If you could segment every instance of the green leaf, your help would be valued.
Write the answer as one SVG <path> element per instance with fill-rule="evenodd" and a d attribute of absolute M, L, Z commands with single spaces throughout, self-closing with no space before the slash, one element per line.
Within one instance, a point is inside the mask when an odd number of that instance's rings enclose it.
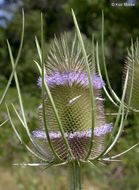
<path fill-rule="evenodd" d="M 9 110 L 8 106 L 6 104 L 6 107 L 9 119 L 12 127 L 16 135 L 21 143 L 22 144 L 26 147 L 27 150 L 37 158 L 40 160 L 47 162 L 49 162 L 47 160 L 39 156 L 29 148 L 27 144 L 23 141 L 20 135 L 16 129 L 16 128 L 12 120 Z M 21 118 L 22 124 L 23 122 Z M 15 109 L 15 108 L 13 105 L 14 109 Z M 17 111 L 16 113 L 18 113 Z"/>
<path fill-rule="evenodd" d="M 20 44 L 17 56 L 15 62 L 15 64 L 12 71 L 10 76 L 6 87 L 0 100 L 0 105 L 1 105 L 7 93 L 9 87 L 11 83 L 13 77 L 16 70 L 16 68 L 18 64 L 22 49 L 23 45 L 24 35 L 24 12 L 22 9 L 22 28 L 21 37 Z"/>
<path fill-rule="evenodd" d="M 2 123 L 0 125 L 1 128 L 5 123 L 7 123 L 9 119 L 6 120 Z"/>
<path fill-rule="evenodd" d="M 119 138 L 121 133 L 123 129 L 124 119 L 123 121 L 124 113 L 124 101 L 127 87 L 129 72 L 127 72 L 126 75 L 124 86 L 124 87 L 121 100 L 120 103 L 121 101 L 119 108 L 115 123 L 110 137 L 109 138 L 108 142 L 104 150 L 96 159 L 97 159 L 108 153 L 116 143 L 118 139 Z M 115 134 L 117 130 L 120 119 L 121 112 L 122 112 L 121 123 L 119 128 L 118 131 L 117 135 L 115 137 Z M 99 60 L 98 57 L 98 44 L 97 42 L 96 50 L 97 60 Z"/>
<path fill-rule="evenodd" d="M 26 118 L 23 104 L 22 97 L 19 84 L 18 79 L 16 72 L 15 70 L 14 75 L 15 80 L 18 96 L 18 97 L 20 105 L 23 118 L 23 121 L 24 125 L 23 125 L 25 128 L 28 136 L 30 140 L 36 149 L 41 154 L 44 156 L 46 156 L 46 152 L 45 154 L 43 150 L 42 152 L 42 149 L 36 141 L 35 139 L 30 132 L 28 127 Z M 10 57 L 11 61 L 12 67 L 14 70 L 14 65 L 15 65 L 11 49 L 10 45 L 7 39 L 7 43 Z"/>
<path fill-rule="evenodd" d="M 41 50 L 39 47 L 38 41 L 36 41 L 37 45 L 38 52 L 39 54 L 42 67 L 42 72 L 41 70 L 42 74 L 42 100 L 43 116 L 43 122 L 45 130 L 46 136 L 47 136 L 47 140 L 52 152 L 57 160 L 63 161 L 62 160 L 58 155 L 54 149 L 54 147 L 49 136 L 49 134 L 47 124 L 46 112 L 45 97 L 45 70 L 44 55 L 44 45 L 43 30 L 43 17 L 41 13 Z"/>
<path fill-rule="evenodd" d="M 94 128 L 95 124 L 95 120 L 94 105 L 94 96 L 92 84 L 91 79 L 91 74 L 88 62 L 88 60 L 84 45 L 83 41 L 79 28 L 75 15 L 73 10 L 72 9 L 72 14 L 74 22 L 76 28 L 77 34 L 79 40 L 80 46 L 81 44 L 82 53 L 84 57 L 86 68 L 87 74 L 88 76 L 89 86 L 90 95 L 91 107 L 92 123 L 92 127 L 91 136 L 89 149 L 87 155 L 85 159 L 87 160 L 89 157 L 90 156 L 93 145 Z"/>

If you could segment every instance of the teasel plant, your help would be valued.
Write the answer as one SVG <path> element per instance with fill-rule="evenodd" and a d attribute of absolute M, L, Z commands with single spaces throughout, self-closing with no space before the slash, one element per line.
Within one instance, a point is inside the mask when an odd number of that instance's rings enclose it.
<path fill-rule="evenodd" d="M 40 76 L 37 83 L 41 90 L 41 95 L 42 99 L 41 104 L 38 109 L 40 114 L 40 127 L 36 127 L 35 130 L 31 131 L 27 122 L 18 78 L 16 71 L 17 61 L 14 60 L 10 44 L 7 42 L 10 57 L 16 86 L 21 110 L 21 114 L 19 114 L 13 103 L 11 107 L 14 111 L 17 117 L 21 123 L 26 134 L 26 137 L 22 135 L 14 124 L 9 107 L 6 103 L 7 111 L 11 125 L 19 140 L 27 149 L 39 162 L 33 163 L 14 164 L 14 165 L 25 166 L 41 166 L 45 169 L 52 166 L 57 166 L 65 165 L 69 166 L 70 176 L 70 190 L 81 190 L 81 168 L 84 163 L 88 163 L 95 167 L 96 163 L 107 161 L 117 161 L 117 158 L 126 153 L 138 145 L 138 143 L 123 152 L 113 156 L 107 156 L 117 142 L 123 130 L 125 122 L 130 111 L 134 111 L 139 112 L 139 107 L 136 107 L 135 99 L 139 101 L 138 97 L 139 91 L 138 83 L 139 59 L 139 55 L 138 40 L 135 45 L 131 41 L 131 49 L 129 49 L 123 77 L 123 90 L 121 100 L 116 94 L 112 88 L 108 75 L 105 61 L 104 48 L 104 17 L 102 11 L 102 51 L 103 65 L 106 81 L 105 83 L 102 76 L 99 59 L 99 51 L 98 42 L 94 43 L 94 37 L 92 37 L 92 48 L 91 53 L 87 53 L 83 39 L 73 10 L 72 9 L 72 14 L 76 30 L 76 36 L 72 39 L 66 33 L 62 35 L 60 39 L 55 38 L 51 44 L 45 58 L 43 22 L 43 17 L 41 13 L 41 46 L 36 36 L 35 41 L 40 62 L 34 61 L 38 69 Z M 106 123 L 103 105 L 104 100 L 101 95 L 101 90 L 102 88 L 110 101 L 115 105 L 118 110 L 116 116 L 115 123 Z M 23 140 L 27 137 L 30 141 L 29 145 Z M 104 144 L 106 134 L 109 135 L 108 141 Z M 24 25 L 24 12 L 23 14 L 23 27 Z"/>

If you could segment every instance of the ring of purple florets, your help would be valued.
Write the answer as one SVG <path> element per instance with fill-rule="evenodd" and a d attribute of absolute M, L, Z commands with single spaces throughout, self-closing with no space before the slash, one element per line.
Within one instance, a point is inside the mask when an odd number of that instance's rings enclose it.
<path fill-rule="evenodd" d="M 79 84 L 85 87 L 89 88 L 88 76 L 86 72 L 85 71 L 81 72 L 77 71 L 72 71 L 68 72 L 64 72 L 62 73 L 58 72 L 54 72 L 48 76 L 46 74 L 45 79 L 48 86 L 58 85 L 62 85 L 69 84 L 69 86 L 72 86 L 75 81 L 77 85 L 78 84 Z M 99 75 L 95 75 L 92 73 L 91 72 L 92 86 L 93 86 L 97 89 L 98 89 L 102 88 L 105 84 L 103 80 L 101 79 Z M 43 78 L 39 77 L 37 83 L 37 84 L 40 88 L 42 85 L 42 79 Z"/>
<path fill-rule="evenodd" d="M 111 132 L 113 127 L 111 122 L 110 124 L 105 123 L 103 126 L 96 127 L 94 130 L 94 136 L 101 136 Z M 91 138 L 91 130 L 92 129 L 81 132 L 77 131 L 78 132 L 69 133 L 65 133 L 65 137 L 69 139 L 72 139 L 77 137 L 80 138 L 86 137 Z M 45 131 L 34 131 L 32 132 L 34 137 L 36 138 L 45 139 L 47 138 L 46 135 Z M 60 131 L 56 131 L 58 132 L 50 132 L 49 135 L 50 139 L 60 138 L 62 137 Z"/>

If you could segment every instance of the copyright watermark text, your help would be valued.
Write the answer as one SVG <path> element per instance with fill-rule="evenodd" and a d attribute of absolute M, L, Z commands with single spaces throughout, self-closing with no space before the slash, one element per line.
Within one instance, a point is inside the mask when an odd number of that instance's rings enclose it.
<path fill-rule="evenodd" d="M 136 2 L 136 0 L 128 0 L 125 2 L 113 2 L 112 1 L 111 6 L 116 7 L 123 7 L 121 6 L 130 7 L 134 7 Z"/>

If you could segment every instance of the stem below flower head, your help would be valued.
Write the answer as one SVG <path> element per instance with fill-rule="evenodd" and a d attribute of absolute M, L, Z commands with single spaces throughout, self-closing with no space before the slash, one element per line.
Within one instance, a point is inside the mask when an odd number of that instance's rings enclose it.
<path fill-rule="evenodd" d="M 75 162 L 71 162 L 70 165 L 70 190 L 81 190 L 81 178 L 80 167 L 78 163 L 76 162 L 78 161 L 73 161 Z"/>

